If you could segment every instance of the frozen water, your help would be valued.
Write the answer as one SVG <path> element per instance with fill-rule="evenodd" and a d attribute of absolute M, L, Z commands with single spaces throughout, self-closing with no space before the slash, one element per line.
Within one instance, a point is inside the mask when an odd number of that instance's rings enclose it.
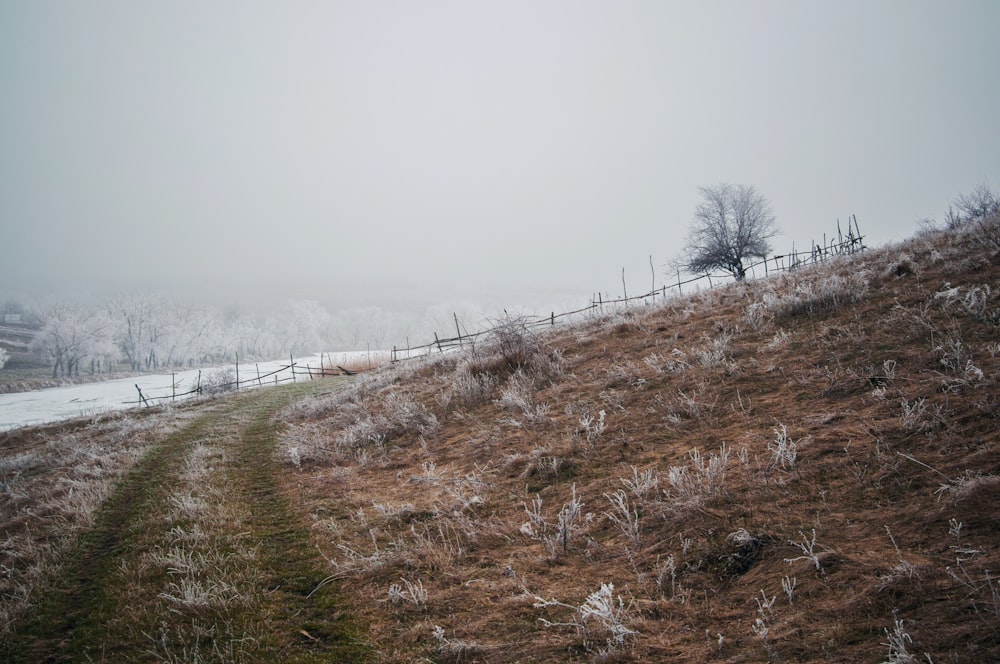
<path fill-rule="evenodd" d="M 142 394 L 154 404 L 191 391 L 196 387 L 200 370 L 203 381 L 216 370 L 235 370 L 235 364 L 213 368 L 206 368 L 164 374 L 148 375 L 20 393 L 0 394 L 0 431 L 22 426 L 46 423 L 103 412 L 141 406 L 136 385 L 142 390 Z M 239 364 L 240 388 L 274 385 L 276 380 L 280 383 L 293 380 L 292 372 L 289 368 L 289 359 L 266 362 Z M 299 380 L 308 379 L 309 369 L 316 373 L 321 365 L 320 354 L 295 360 L 295 375 Z M 366 352 L 325 354 L 326 364 L 344 364 L 354 359 L 365 358 Z M 258 384 L 257 375 L 262 376 Z"/>

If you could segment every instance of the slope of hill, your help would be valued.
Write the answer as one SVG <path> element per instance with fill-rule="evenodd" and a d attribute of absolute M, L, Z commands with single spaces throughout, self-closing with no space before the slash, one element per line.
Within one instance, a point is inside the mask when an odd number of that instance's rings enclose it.
<path fill-rule="evenodd" d="M 284 412 L 283 450 L 288 490 L 312 524 L 314 542 L 331 564 L 331 582 L 342 588 L 380 661 L 765 661 L 1000 661 L 1000 437 L 998 433 L 1000 357 L 1000 235 L 997 218 L 954 231 L 927 232 L 900 244 L 763 281 L 735 284 L 652 307 L 622 311 L 537 337 L 511 319 L 490 341 L 463 355 L 440 356 L 378 373 L 348 392 L 300 401 Z"/>

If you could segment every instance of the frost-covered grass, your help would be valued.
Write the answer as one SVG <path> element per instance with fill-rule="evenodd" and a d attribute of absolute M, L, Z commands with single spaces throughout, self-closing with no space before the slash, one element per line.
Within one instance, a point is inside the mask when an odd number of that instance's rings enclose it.
<path fill-rule="evenodd" d="M 506 339 L 435 359 L 409 362 L 368 377 L 356 390 L 290 412 L 283 436 L 290 477 L 309 497 L 308 513 L 334 577 L 351 587 L 352 610 L 369 622 L 376 641 L 408 644 L 381 654 L 391 662 L 422 658 L 500 662 L 573 658 L 610 661 L 821 660 L 829 656 L 878 661 L 895 626 L 892 609 L 905 600 L 910 641 L 937 660 L 962 657 L 947 634 L 969 629 L 977 655 L 1000 655 L 993 638 L 1000 625 L 990 611 L 994 537 L 984 527 L 1000 467 L 996 433 L 1000 409 L 989 395 L 1000 373 L 993 315 L 1000 301 L 974 238 L 964 232 L 925 235 L 907 244 L 840 258 L 771 279 L 734 284 L 652 306 L 619 311 L 523 339 Z M 933 525 L 944 517 L 981 526 L 956 545 Z M 954 599 L 963 589 L 974 594 L 980 614 L 955 627 Z M 958 570 L 948 545 L 975 552 Z M 853 620 L 857 601 L 868 607 L 865 620 Z"/>
<path fill-rule="evenodd" d="M 51 584 L 76 536 L 92 526 L 97 512 L 118 481 L 141 460 L 150 447 L 171 429 L 171 416 L 165 413 L 151 414 L 101 415 L 86 428 L 53 426 L 37 429 L 26 429 L 0 434 L 0 531 L 3 535 L 0 559 L 0 634 L 9 630 L 12 622 L 23 615 L 36 601 L 34 595 Z"/>

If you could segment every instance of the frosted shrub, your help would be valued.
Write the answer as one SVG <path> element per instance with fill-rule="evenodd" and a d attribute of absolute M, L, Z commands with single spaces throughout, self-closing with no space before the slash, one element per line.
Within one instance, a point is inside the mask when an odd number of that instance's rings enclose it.
<path fill-rule="evenodd" d="M 783 469 L 787 469 L 791 470 L 795 469 L 797 457 L 797 447 L 795 442 L 788 437 L 787 433 L 787 429 L 785 425 L 780 425 L 780 427 L 774 430 L 775 436 L 774 441 L 768 444 L 768 449 L 772 454 L 772 464 Z"/>
<path fill-rule="evenodd" d="M 656 495 L 659 485 L 659 476 L 651 467 L 640 473 L 637 467 L 631 466 L 632 474 L 632 478 L 624 478 L 621 480 L 625 487 L 631 491 L 636 498 L 640 500 L 645 500 L 650 493 Z"/>
<path fill-rule="evenodd" d="M 396 434 L 411 431 L 423 434 L 433 431 L 438 427 L 436 416 L 408 395 L 401 392 L 391 392 L 384 401 L 384 412 L 392 433 Z"/>
<path fill-rule="evenodd" d="M 582 430 L 588 443 L 592 445 L 596 443 L 606 429 L 606 421 L 605 423 L 606 411 L 600 410 L 596 422 L 593 416 L 587 415 L 581 418 L 579 422 Z"/>
<path fill-rule="evenodd" d="M 558 516 L 559 539 L 564 553 L 568 551 L 568 544 L 571 536 L 578 528 L 578 522 L 582 513 L 584 503 L 578 499 L 576 492 L 576 486 L 574 482 L 572 489 L 572 497 L 568 502 L 564 504 Z"/>
<path fill-rule="evenodd" d="M 948 334 L 943 342 L 933 349 L 940 355 L 939 362 L 944 369 L 944 373 L 951 378 L 947 382 L 947 388 L 952 389 L 967 386 L 975 386 L 983 381 L 984 375 L 981 369 L 974 363 L 968 348 L 958 334 Z"/>
<path fill-rule="evenodd" d="M 461 404 L 467 406 L 475 405 L 489 400 L 497 388 L 498 382 L 497 377 L 491 374 L 483 373 L 476 374 L 472 373 L 465 366 L 461 366 L 456 372 L 453 384 L 453 392 Z"/>
<path fill-rule="evenodd" d="M 791 559 L 786 558 L 785 562 L 790 564 L 800 560 L 807 560 L 812 563 L 816 571 L 822 572 L 822 565 L 819 558 L 819 554 L 816 550 L 816 530 L 812 528 L 812 535 L 811 539 L 807 538 L 801 530 L 800 532 L 802 539 L 801 543 L 789 539 L 789 543 L 797 547 L 802 551 L 803 555 Z"/>
<path fill-rule="evenodd" d="M 888 646 L 889 652 L 886 660 L 883 660 L 882 664 L 910 664 L 919 661 L 916 656 L 912 655 L 908 650 L 908 645 L 912 643 L 912 638 L 906 631 L 903 620 L 899 619 L 894 610 L 894 623 L 892 631 L 886 628 L 884 631 L 888 640 L 884 645 Z"/>
<path fill-rule="evenodd" d="M 693 505 L 698 505 L 708 498 L 720 494 L 723 488 L 728 461 L 729 451 L 724 443 L 717 454 L 713 453 L 706 457 L 696 448 L 689 453 L 690 466 L 673 466 L 668 469 L 667 479 L 670 489 L 664 492 L 669 498 Z"/>
<path fill-rule="evenodd" d="M 230 368 L 221 368 L 206 373 L 200 382 L 201 393 L 208 395 L 217 395 L 232 391 L 237 389 L 235 371 Z"/>
<path fill-rule="evenodd" d="M 773 293 L 765 294 L 762 303 L 777 316 L 791 317 L 805 315 L 810 317 L 834 311 L 847 304 L 862 301 L 869 288 L 868 274 L 864 270 L 844 276 L 836 274 L 817 275 L 795 281 L 789 289 L 781 294 Z"/>
<path fill-rule="evenodd" d="M 390 602 L 396 605 L 408 601 L 412 603 L 416 608 L 421 609 L 425 608 L 428 598 L 428 594 L 420 579 L 414 583 L 404 578 L 401 579 L 406 588 L 394 583 L 389 585 L 388 596 Z"/>
<path fill-rule="evenodd" d="M 747 321 L 753 329 L 759 331 L 765 328 L 773 318 L 773 313 L 765 302 L 760 301 L 752 303 L 746 308 L 744 314 Z"/>
<path fill-rule="evenodd" d="M 380 432 L 388 427 L 383 418 L 378 424 L 369 414 L 365 413 L 358 417 L 354 422 L 343 429 L 338 439 L 338 445 L 349 450 L 370 447 L 384 441 L 384 437 Z"/>
<path fill-rule="evenodd" d="M 535 384 L 533 379 L 528 376 L 523 371 L 519 370 L 510 376 L 506 384 L 500 389 L 500 398 L 495 402 L 506 410 L 520 413 L 527 421 L 544 421 L 547 417 L 549 407 L 545 404 L 534 404 L 534 397 Z"/>
<path fill-rule="evenodd" d="M 927 424 L 924 416 L 927 410 L 926 399 L 920 398 L 911 402 L 906 399 L 901 400 L 901 408 L 900 425 L 906 431 L 918 431 L 924 428 Z"/>
<path fill-rule="evenodd" d="M 979 321 L 988 321 L 995 317 L 988 314 L 989 300 L 991 292 L 989 285 L 984 284 L 970 287 L 968 291 L 962 296 L 961 301 L 963 309 L 974 318 Z"/>
<path fill-rule="evenodd" d="M 706 346 L 698 350 L 695 354 L 700 365 L 705 368 L 713 368 L 725 363 L 729 352 L 729 346 L 731 338 L 729 334 L 723 334 L 708 342 Z"/>
<path fill-rule="evenodd" d="M 585 524 L 589 523 L 593 515 L 588 513 L 584 517 L 583 512 L 584 503 L 578 498 L 574 483 L 570 500 L 564 503 L 557 516 L 557 524 L 551 524 L 545 518 L 542 512 L 542 497 L 536 496 L 530 504 L 523 505 L 528 519 L 520 528 L 521 533 L 545 544 L 549 551 L 550 557 L 555 557 L 557 547 L 561 547 L 563 552 L 567 552 L 570 539 L 580 528 L 581 516 Z"/>
<path fill-rule="evenodd" d="M 603 495 L 611 502 L 612 511 L 604 513 L 632 542 L 638 548 L 640 544 L 640 530 L 638 510 L 632 508 L 625 490 L 620 489 L 612 493 Z"/>
<path fill-rule="evenodd" d="M 519 370 L 532 375 L 551 377 L 561 375 L 562 359 L 559 352 L 548 347 L 537 333 L 533 332 L 527 325 L 528 321 L 522 317 L 507 316 L 495 322 L 494 328 L 490 331 L 484 344 L 476 347 L 470 354 L 466 362 L 466 367 L 469 372 L 476 375 L 485 373 L 495 375 L 511 374 Z"/>
<path fill-rule="evenodd" d="M 544 618 L 540 621 L 547 627 L 573 627 L 583 634 L 585 648 L 600 655 L 610 655 L 622 652 L 628 644 L 638 633 L 625 625 L 629 619 L 628 610 L 620 596 L 614 597 L 614 583 L 602 583 L 601 587 L 593 593 L 578 607 L 552 599 L 548 600 L 535 596 L 534 608 L 562 607 L 574 611 L 572 622 L 552 622 Z M 604 639 L 604 647 L 597 646 L 595 642 Z"/>
<path fill-rule="evenodd" d="M 420 435 L 425 435 L 436 430 L 439 425 L 436 416 L 406 393 L 393 389 L 387 393 L 358 409 L 353 422 L 344 426 L 339 437 L 338 446 L 349 449 L 361 449 L 374 448 L 380 452 L 384 452 L 386 444 L 393 438 L 409 433 Z"/>
<path fill-rule="evenodd" d="M 327 462 L 336 454 L 336 445 L 320 427 L 311 422 L 302 424 L 288 423 L 282 437 L 285 455 L 288 461 L 297 468 L 301 468 L 302 464 L 312 461 L 317 462 Z"/>

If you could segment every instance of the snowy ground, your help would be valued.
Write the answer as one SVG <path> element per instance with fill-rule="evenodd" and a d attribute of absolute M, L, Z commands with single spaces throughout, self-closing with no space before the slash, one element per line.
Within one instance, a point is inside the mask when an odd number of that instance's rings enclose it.
<path fill-rule="evenodd" d="M 235 365 L 228 365 L 223 367 L 184 371 L 171 374 L 150 375 L 27 392 L 0 395 L 0 431 L 20 426 L 46 423 L 74 417 L 92 415 L 102 412 L 138 407 L 139 394 L 136 385 L 142 390 L 142 394 L 153 403 L 169 401 L 173 394 L 180 395 L 191 391 L 197 384 L 200 370 L 203 382 L 214 373 L 223 370 L 232 371 L 235 378 Z M 241 364 L 239 368 L 241 389 L 290 381 L 294 378 L 289 367 L 289 359 L 268 362 Z M 321 367 L 320 354 L 303 358 L 295 358 L 295 375 L 298 380 L 308 380 L 309 369 L 315 372 Z M 368 356 L 367 352 L 323 354 L 327 366 L 362 360 Z M 257 375 L 263 376 L 258 383 Z"/>

